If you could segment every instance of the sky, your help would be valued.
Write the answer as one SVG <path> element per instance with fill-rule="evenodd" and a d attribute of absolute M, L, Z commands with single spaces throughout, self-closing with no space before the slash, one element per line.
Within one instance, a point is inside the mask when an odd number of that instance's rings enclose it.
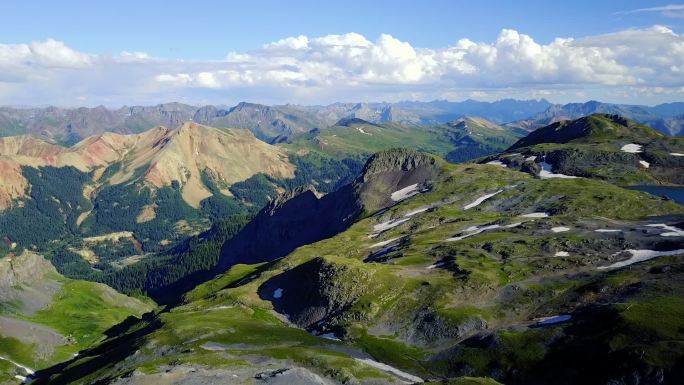
<path fill-rule="evenodd" d="M 670 1 L 439 1 L 208 1 L 25 1 L 4 3 L 0 28 L 0 105 L 116 106 L 177 101 L 193 104 L 234 104 L 242 100 L 270 104 L 324 104 L 336 102 L 462 99 L 543 98 L 560 103 L 595 99 L 607 102 L 649 104 L 684 100 L 684 4 Z"/>

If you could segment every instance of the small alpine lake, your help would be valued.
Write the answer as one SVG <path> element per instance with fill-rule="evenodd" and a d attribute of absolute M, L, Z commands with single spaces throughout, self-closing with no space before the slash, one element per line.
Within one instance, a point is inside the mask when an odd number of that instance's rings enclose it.
<path fill-rule="evenodd" d="M 627 187 L 628 189 L 640 191 L 649 193 L 656 196 L 664 196 L 671 199 L 680 204 L 684 204 L 684 187 L 678 186 L 661 186 L 642 185 L 638 186 L 633 186 Z"/>

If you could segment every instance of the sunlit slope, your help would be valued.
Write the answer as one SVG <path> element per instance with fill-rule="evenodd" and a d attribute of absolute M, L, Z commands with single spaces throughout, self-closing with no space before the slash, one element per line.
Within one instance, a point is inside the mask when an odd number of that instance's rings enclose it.
<path fill-rule="evenodd" d="M 458 378 L 464 376 L 491 377 L 508 384 L 528 384 L 596 382 L 603 383 L 630 375 L 647 381 L 660 373 L 670 380 L 678 377 L 684 352 L 680 348 L 683 286 L 682 249 L 684 206 L 590 179 L 543 179 L 495 165 L 440 165 L 440 169 L 421 190 L 406 182 L 386 191 L 389 208 L 368 211 L 342 233 L 296 249 L 282 258 L 248 265 L 239 264 L 189 293 L 184 304 L 137 325 L 62 368 L 51 377 L 51 383 L 91 383 L 103 378 L 112 383 L 168 382 L 173 379 L 235 378 L 234 383 L 252 383 L 256 375 L 275 379 L 279 370 L 307 383 L 391 383 Z M 303 219 L 289 231 L 307 231 L 307 221 Z M 588 370 L 576 372 L 577 364 Z"/>

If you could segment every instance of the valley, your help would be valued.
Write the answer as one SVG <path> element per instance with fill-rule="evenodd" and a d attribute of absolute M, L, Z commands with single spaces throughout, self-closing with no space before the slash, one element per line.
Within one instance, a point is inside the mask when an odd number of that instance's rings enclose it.
<path fill-rule="evenodd" d="M 671 381 L 681 375 L 681 336 L 684 208 L 677 200 L 636 190 L 680 187 L 684 142 L 621 116 L 597 114 L 551 124 L 530 133 L 476 117 L 462 117 L 447 123 L 414 126 L 354 118 L 339 119 L 326 128 L 298 131 L 270 145 L 248 130 L 215 128 L 187 121 L 176 128 L 159 127 L 136 134 L 103 133 L 69 147 L 33 136 L 0 138 L 0 160 L 11 166 L 1 184 L 5 205 L 0 218 L 5 286 L 0 287 L 0 383 L 17 384 L 27 377 L 33 384 L 136 384 L 219 383 L 378 384 L 422 383 L 487 384 L 605 383 L 634 377 L 647 383 L 661 377 Z"/>
<path fill-rule="evenodd" d="M 608 379 L 620 376 L 622 366 L 599 367 L 592 363 L 621 359 L 640 368 L 637 375 L 647 378 L 658 370 L 676 378 L 678 367 L 670 358 L 681 357 L 676 345 L 680 300 L 681 250 L 676 249 L 681 234 L 670 235 L 665 225 L 679 230 L 684 218 L 684 206 L 591 179 L 542 179 L 494 165 L 451 165 L 418 153 L 391 150 L 371 158 L 354 184 L 330 196 L 353 203 L 339 213 L 327 210 L 305 214 L 287 227 L 306 233 L 313 222 L 324 215 L 331 224 L 346 218 L 358 218 L 342 226 L 336 235 L 320 234 L 317 238 L 298 241 L 300 248 L 276 251 L 282 240 L 267 237 L 252 246 L 258 250 L 273 250 L 267 260 L 234 258 L 246 255 L 237 241 L 225 243 L 219 265 L 229 269 L 187 293 L 182 303 L 168 311 L 162 311 L 58 369 L 45 383 L 88 382 L 106 378 L 113 383 L 171 382 L 194 378 L 232 377 L 235 383 L 251 383 L 256 372 L 258 378 L 278 378 L 279 371 L 304 383 L 342 382 L 387 383 L 416 382 L 466 376 L 495 377 L 503 383 L 542 383 L 561 372 L 566 384 L 587 380 L 561 363 L 571 359 L 593 368 L 586 373 Z M 261 230 L 296 206 L 300 213 L 306 191 L 264 211 L 271 214 L 258 220 Z M 664 250 L 626 270 L 615 262 L 628 260 L 632 250 Z M 390 195 L 418 183 L 430 187 L 397 203 Z M 576 347 L 597 338 L 592 355 L 580 354 Z M 639 366 L 632 353 L 643 349 L 650 359 Z M 92 362 L 109 362 L 115 353 L 119 364 L 109 369 Z M 670 296 L 653 297 L 666 287 Z M 600 338 L 593 335 L 598 327 L 604 331 Z M 656 311 L 658 323 L 647 321 Z M 615 204 L 601 204 L 608 196 Z"/>

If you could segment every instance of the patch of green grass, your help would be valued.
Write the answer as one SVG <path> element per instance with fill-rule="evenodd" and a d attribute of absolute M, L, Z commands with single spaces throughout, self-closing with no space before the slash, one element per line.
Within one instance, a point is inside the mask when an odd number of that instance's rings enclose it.
<path fill-rule="evenodd" d="M 427 358 L 427 352 L 417 347 L 409 345 L 393 339 L 369 335 L 365 330 L 356 328 L 352 333 L 352 338 L 354 343 L 365 351 L 378 361 L 387 363 L 395 367 L 415 372 L 423 375 L 428 374 L 423 365 L 423 361 Z"/>
<path fill-rule="evenodd" d="M 34 365 L 36 362 L 36 354 L 34 353 L 35 347 L 21 342 L 21 341 L 13 337 L 8 337 L 0 336 L 0 351 L 4 355 L 16 362 L 26 365 Z M 6 362 L 8 361 L 0 360 L 0 362 Z"/>
<path fill-rule="evenodd" d="M 616 306 L 620 313 L 621 321 L 616 332 L 609 342 L 610 348 L 614 350 L 628 349 L 632 350 L 637 348 L 644 352 L 643 359 L 650 364 L 660 366 L 670 366 L 675 364 L 676 358 L 684 355 L 684 303 L 684 298 L 680 296 L 666 295 L 660 295 L 650 298 L 636 299 Z"/>
<path fill-rule="evenodd" d="M 74 343 L 68 349 L 75 352 L 89 346 L 103 338 L 103 332 L 130 316 L 138 316 L 147 311 L 151 310 L 151 307 L 133 299 L 120 294 L 102 285 L 84 281 L 68 280 L 63 285 L 60 292 L 56 294 L 50 306 L 27 318 L 28 320 L 52 327 Z"/>
<path fill-rule="evenodd" d="M 0 384 L 8 384 L 17 382 L 14 377 L 15 373 L 15 366 L 7 361 L 3 360 L 0 360 Z"/>
<path fill-rule="evenodd" d="M 197 287 L 185 295 L 186 302 L 192 302 L 204 298 L 244 279 L 251 275 L 256 274 L 265 263 L 259 263 L 250 265 L 240 264 L 232 266 L 227 272 L 209 281 L 197 286 Z"/>

